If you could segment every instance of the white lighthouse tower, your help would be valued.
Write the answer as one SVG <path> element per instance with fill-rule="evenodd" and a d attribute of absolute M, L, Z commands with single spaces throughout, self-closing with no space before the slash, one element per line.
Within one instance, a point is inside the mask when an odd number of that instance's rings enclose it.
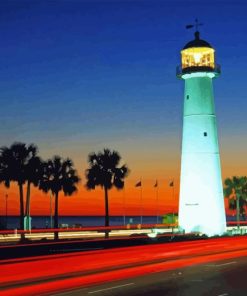
<path fill-rule="evenodd" d="M 226 222 L 222 184 L 220 160 L 214 102 L 213 85 L 213 78 L 220 76 L 220 67 L 215 64 L 215 51 L 209 43 L 201 39 L 198 30 L 195 31 L 195 39 L 185 45 L 181 52 L 182 63 L 177 69 L 177 77 L 181 78 L 185 81 L 184 100 L 183 123 L 182 150 L 181 165 L 180 188 L 179 211 L 179 226 L 186 232 L 200 232 L 210 236 L 226 232 Z"/>

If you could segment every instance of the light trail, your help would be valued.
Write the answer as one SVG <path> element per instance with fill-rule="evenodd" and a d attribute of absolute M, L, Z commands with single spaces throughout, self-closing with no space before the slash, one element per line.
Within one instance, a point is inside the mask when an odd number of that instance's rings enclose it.
<path fill-rule="evenodd" d="M 233 237 L 229 238 L 214 239 L 199 241 L 142 246 L 112 249 L 89 251 L 68 254 L 30 257 L 26 259 L 13 259 L 1 261 L 0 266 L 1 277 L 2 281 L 0 285 L 0 295 L 43 295 L 40 293 L 52 293 L 78 287 L 85 287 L 105 282 L 109 282 L 121 279 L 131 278 L 149 273 L 164 271 L 184 267 L 190 265 L 218 261 L 230 258 L 235 258 L 247 255 L 246 245 L 247 241 L 246 237 Z"/>
<path fill-rule="evenodd" d="M 74 239 L 79 238 L 83 239 L 98 238 L 104 238 L 104 232 L 109 229 L 109 237 L 116 237 L 123 236 L 127 237 L 132 234 L 139 234 L 144 233 L 152 237 L 156 237 L 157 233 L 172 233 L 176 234 L 178 230 L 177 228 L 178 224 L 134 224 L 136 225 L 116 226 L 112 226 L 106 227 L 102 226 L 92 227 L 70 228 L 48 229 L 16 230 L 18 229 L 6 230 L 0 230 L 0 242 L 13 242 L 21 240 L 21 234 L 24 234 L 27 239 L 35 241 L 44 238 L 48 240 L 54 240 L 54 233 L 58 231 L 60 239 Z M 239 232 L 236 228 L 238 222 L 232 221 L 227 223 L 228 227 L 227 228 L 228 231 L 234 231 Z M 240 224 L 241 229 L 239 230 L 246 232 L 247 230 L 247 221 L 241 221 Z"/>

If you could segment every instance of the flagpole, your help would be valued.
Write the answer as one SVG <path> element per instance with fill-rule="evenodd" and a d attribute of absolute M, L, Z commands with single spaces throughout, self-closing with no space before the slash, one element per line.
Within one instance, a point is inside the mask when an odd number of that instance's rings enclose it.
<path fill-rule="evenodd" d="M 140 223 L 142 226 L 142 222 L 143 208 L 142 193 L 142 178 L 140 178 L 141 185 L 140 188 Z"/>
<path fill-rule="evenodd" d="M 142 194 L 142 178 L 139 179 L 141 180 L 137 183 L 136 183 L 135 187 L 140 187 L 140 201 L 139 210 L 140 222 L 140 226 L 142 223 L 143 209 Z"/>
<path fill-rule="evenodd" d="M 175 188 L 174 178 L 172 182 L 173 183 L 172 190 L 172 194 L 173 204 L 174 202 L 174 186 Z M 173 207 L 173 213 L 172 218 L 173 216 L 173 222 L 172 220 L 173 223 L 171 224 L 174 224 L 174 203 L 172 209 Z M 172 228 L 172 234 L 173 232 L 173 226 Z"/>
<path fill-rule="evenodd" d="M 157 215 L 156 223 L 158 224 L 159 209 L 158 196 L 158 181 L 156 181 L 156 186 L 157 184 L 156 189 L 156 208 L 157 206 L 156 211 L 156 217 Z"/>

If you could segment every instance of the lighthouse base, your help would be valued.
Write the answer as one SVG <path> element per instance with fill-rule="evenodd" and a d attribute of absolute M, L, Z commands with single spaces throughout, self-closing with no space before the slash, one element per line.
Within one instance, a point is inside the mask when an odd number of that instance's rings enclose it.
<path fill-rule="evenodd" d="M 194 232 L 199 232 L 210 236 L 217 235 L 221 235 L 226 232 L 226 221 L 223 195 L 221 181 L 220 163 L 219 154 L 207 153 L 202 153 L 198 154 L 194 153 L 184 153 L 182 157 L 181 179 L 180 190 L 179 215 L 179 227 L 187 233 Z"/>

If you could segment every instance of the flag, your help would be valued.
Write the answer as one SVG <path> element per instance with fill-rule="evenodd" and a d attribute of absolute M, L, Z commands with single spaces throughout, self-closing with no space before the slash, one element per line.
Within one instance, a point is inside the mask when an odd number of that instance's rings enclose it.
<path fill-rule="evenodd" d="M 141 187 L 142 186 L 142 182 L 140 181 L 137 183 L 136 183 L 135 187 Z"/>
<path fill-rule="evenodd" d="M 158 187 L 158 181 L 156 179 L 156 184 L 155 182 L 154 187 Z"/>
<path fill-rule="evenodd" d="M 174 181 L 173 181 L 169 183 L 169 186 L 172 187 L 174 186 Z"/>

